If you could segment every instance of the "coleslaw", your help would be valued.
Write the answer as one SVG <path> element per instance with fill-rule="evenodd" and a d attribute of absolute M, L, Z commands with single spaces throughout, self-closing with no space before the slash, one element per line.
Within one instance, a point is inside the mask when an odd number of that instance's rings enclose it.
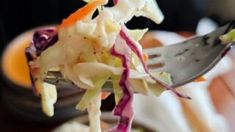
<path fill-rule="evenodd" d="M 115 128 L 108 131 L 123 132 L 130 131 L 133 117 L 133 107 L 132 109 L 133 93 L 135 92 L 147 95 L 150 94 L 158 95 L 166 89 L 171 90 L 181 97 L 187 97 L 180 94 L 170 87 L 171 81 L 171 76 L 167 73 L 154 73 L 149 71 L 146 64 L 147 58 L 143 51 L 141 46 L 138 42 L 149 29 L 141 29 L 130 30 L 124 25 L 135 16 L 143 16 L 148 18 L 158 24 L 161 23 L 164 18 L 155 0 L 113 0 L 114 7 L 104 7 L 109 0 L 85 0 L 87 4 L 72 14 L 66 19 L 56 28 L 52 28 L 42 29 L 35 32 L 31 45 L 26 50 L 26 54 L 29 66 L 31 79 L 35 93 L 41 96 L 43 111 L 49 116 L 53 116 L 53 106 L 57 98 L 56 87 L 43 81 L 49 70 L 55 68 L 59 69 L 63 76 L 71 81 L 80 88 L 87 90 L 75 108 L 81 110 L 88 110 L 90 122 L 90 131 L 100 132 L 100 113 L 102 87 L 109 78 L 113 83 L 113 89 L 115 96 L 116 107 L 113 111 L 114 115 L 119 116 L 119 120 Z M 93 19 L 93 13 L 98 10 L 98 15 Z"/>

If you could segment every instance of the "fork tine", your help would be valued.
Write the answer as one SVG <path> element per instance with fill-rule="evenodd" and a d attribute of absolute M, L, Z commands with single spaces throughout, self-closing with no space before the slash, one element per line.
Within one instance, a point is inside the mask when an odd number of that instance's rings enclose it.
<path fill-rule="evenodd" d="M 150 67 L 150 72 L 161 72 L 166 71 L 166 67 L 164 66 L 160 67 L 154 68 L 151 69 Z"/>
<path fill-rule="evenodd" d="M 152 65 L 158 63 L 164 63 L 164 61 L 163 57 L 156 57 L 158 58 L 153 58 L 148 60 L 147 65 Z"/>
<path fill-rule="evenodd" d="M 158 47 L 154 48 L 144 49 L 144 52 L 148 54 L 150 57 L 151 59 L 152 58 L 156 57 L 161 56 L 162 52 L 163 52 L 162 49 L 164 47 Z M 151 56 L 152 56 L 153 57 L 151 57 Z"/>

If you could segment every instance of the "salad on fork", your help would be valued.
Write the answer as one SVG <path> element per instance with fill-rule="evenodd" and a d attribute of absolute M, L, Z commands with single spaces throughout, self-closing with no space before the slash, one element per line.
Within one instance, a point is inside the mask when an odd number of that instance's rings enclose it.
<path fill-rule="evenodd" d="M 155 0 L 113 0 L 114 5 L 111 7 L 105 7 L 109 0 L 84 0 L 87 4 L 62 21 L 62 23 L 56 28 L 53 27 L 39 30 L 35 32 L 30 46 L 25 50 L 29 66 L 32 84 L 35 93 L 41 96 L 42 107 L 44 112 L 49 116 L 53 116 L 54 112 L 54 105 L 57 99 L 56 86 L 48 83 L 44 82 L 48 72 L 53 69 L 58 69 L 64 77 L 70 80 L 80 88 L 86 90 L 82 98 L 75 107 L 80 110 L 87 110 L 89 116 L 91 132 L 100 132 L 100 113 L 101 99 L 109 94 L 101 91 L 103 86 L 107 80 L 112 80 L 114 94 L 116 105 L 113 111 L 114 115 L 119 117 L 117 125 L 109 131 L 122 132 L 126 132 L 130 131 L 133 118 L 133 111 L 132 104 L 134 91 L 146 95 L 152 94 L 158 96 L 163 90 L 171 90 L 181 97 L 190 98 L 179 93 L 174 89 L 170 87 L 171 81 L 171 74 L 164 72 L 158 73 L 150 72 L 146 64 L 148 57 L 143 51 L 139 41 L 149 29 L 128 29 L 125 24 L 135 16 L 143 16 L 152 20 L 157 24 L 161 23 L 164 17 Z M 98 11 L 98 15 L 94 14 Z"/>

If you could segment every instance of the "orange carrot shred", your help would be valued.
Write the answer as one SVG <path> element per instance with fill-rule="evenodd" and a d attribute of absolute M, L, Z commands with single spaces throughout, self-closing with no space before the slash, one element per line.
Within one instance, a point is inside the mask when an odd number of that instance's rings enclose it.
<path fill-rule="evenodd" d="M 112 93 L 109 92 L 101 92 L 101 99 L 104 100 Z"/>
<path fill-rule="evenodd" d="M 193 81 L 196 82 L 203 82 L 207 80 L 202 76 L 197 78 Z"/>
<path fill-rule="evenodd" d="M 105 0 L 97 0 L 93 1 L 89 3 L 83 7 L 79 9 L 68 17 L 69 18 L 64 19 L 62 23 L 59 27 L 60 28 L 66 27 L 70 26 L 76 22 L 76 21 L 81 20 L 87 16 L 94 11 L 97 7 L 97 6 L 101 6 L 99 5 L 104 4 Z"/>

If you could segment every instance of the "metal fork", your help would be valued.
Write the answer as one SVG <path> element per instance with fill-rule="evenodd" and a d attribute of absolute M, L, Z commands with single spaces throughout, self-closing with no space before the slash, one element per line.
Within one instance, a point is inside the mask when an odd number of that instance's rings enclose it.
<path fill-rule="evenodd" d="M 173 82 L 172 87 L 177 87 L 183 85 L 192 81 L 206 73 L 214 67 L 230 49 L 234 43 L 222 44 L 222 43 L 219 37 L 222 35 L 227 33 L 232 30 L 235 26 L 235 22 L 234 21 L 227 24 L 208 34 L 190 39 L 183 42 L 177 43 L 173 45 L 163 47 L 148 49 L 144 51 L 149 55 L 150 61 L 149 59 L 148 63 L 149 68 L 153 71 L 161 72 L 163 71 L 171 74 Z M 158 68 L 153 67 L 157 66 Z"/>
<path fill-rule="evenodd" d="M 219 38 L 222 35 L 227 33 L 232 30 L 235 26 L 235 22 L 233 21 L 219 28 L 213 32 L 205 35 L 192 38 L 183 42 L 177 43 L 173 45 L 161 47 L 147 49 L 143 50 L 149 55 L 149 60 L 147 64 L 151 72 L 166 72 L 171 74 L 173 83 L 171 87 L 177 87 L 183 85 L 192 81 L 206 73 L 213 68 L 230 49 L 234 43 L 223 44 Z M 68 86 L 74 86 L 73 83 L 68 80 L 66 80 L 57 72 L 49 72 L 49 77 L 44 81 L 54 84 L 58 85 L 62 84 Z M 111 82 L 108 80 L 104 87 L 108 92 L 112 86 Z"/>

